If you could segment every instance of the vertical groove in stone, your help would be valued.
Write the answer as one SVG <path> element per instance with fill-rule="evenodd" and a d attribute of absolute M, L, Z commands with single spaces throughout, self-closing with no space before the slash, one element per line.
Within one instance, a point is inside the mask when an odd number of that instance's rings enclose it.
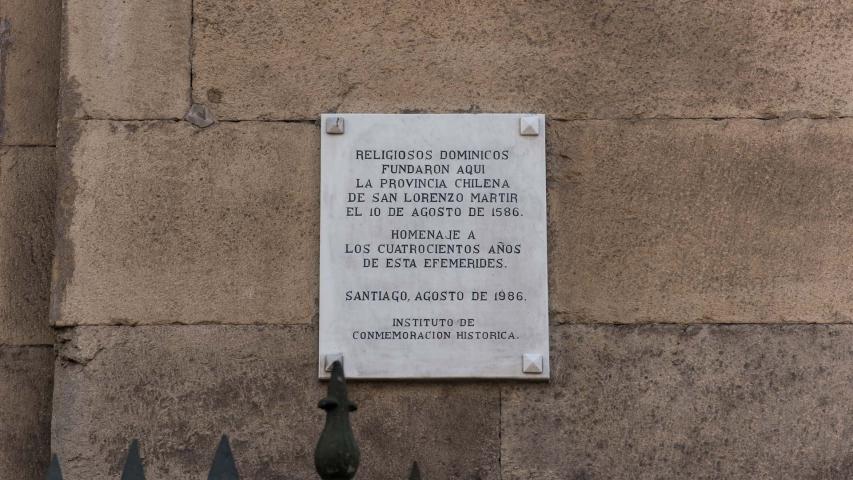
<path fill-rule="evenodd" d="M 193 80 L 194 82 L 194 65 L 193 65 L 195 53 L 195 44 L 194 40 L 195 28 L 195 0 L 190 0 L 190 18 L 189 41 L 189 77 L 188 100 L 188 105 L 194 104 Z"/>
<path fill-rule="evenodd" d="M 0 144 L 10 146 L 51 146 L 55 144 L 56 106 L 59 78 L 59 41 L 61 26 L 61 0 L 3 0 L 0 4 Z"/>
<path fill-rule="evenodd" d="M 55 184 L 56 170 L 55 149 L 50 147 L 16 147 L 0 146 L 0 345 L 48 345 L 54 342 L 48 319 L 50 297 L 51 267 L 54 248 L 53 225 L 55 202 Z"/>
<path fill-rule="evenodd" d="M 0 346 L 0 411 L 0 479 L 31 480 L 44 480 L 50 461 L 51 425 L 54 355 L 53 348 L 49 346 Z"/>

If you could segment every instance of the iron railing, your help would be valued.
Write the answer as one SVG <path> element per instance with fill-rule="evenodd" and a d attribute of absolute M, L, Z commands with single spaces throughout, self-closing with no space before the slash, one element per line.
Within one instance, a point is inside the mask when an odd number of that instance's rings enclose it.
<path fill-rule="evenodd" d="M 326 397 L 319 402 L 318 407 L 326 411 L 326 422 L 315 449 L 315 467 L 322 480 L 350 480 L 354 478 L 359 467 L 360 453 L 350 423 L 349 415 L 358 408 L 348 399 L 346 381 L 342 364 L 337 361 L 333 363 Z M 216 450 L 207 480 L 240 480 L 235 459 L 227 435 L 223 435 Z M 144 467 L 140 456 L 138 440 L 134 439 L 130 444 L 120 480 L 145 480 Z M 47 475 L 47 480 L 63 480 L 59 458 L 54 453 Z M 409 474 L 409 480 L 422 480 L 418 464 L 414 461 Z"/>

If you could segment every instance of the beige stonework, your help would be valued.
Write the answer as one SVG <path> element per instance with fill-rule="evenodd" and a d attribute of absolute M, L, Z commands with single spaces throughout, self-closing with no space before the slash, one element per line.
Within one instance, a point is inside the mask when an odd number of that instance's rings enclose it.
<path fill-rule="evenodd" d="M 56 167 L 55 153 L 56 133 L 56 106 L 59 78 L 61 0 L 0 0 L 0 479 L 43 480 L 50 460 L 50 426 L 54 359 L 53 334 L 48 321 L 51 261 L 54 247 L 54 218 Z"/>
<path fill-rule="evenodd" d="M 53 145 L 55 141 L 56 117 L 56 105 L 58 85 L 61 0 L 3 0 L 0 4 L 0 145 Z"/>
<path fill-rule="evenodd" d="M 314 479 L 313 451 L 326 417 L 316 404 L 325 394 L 325 388 L 315 377 L 316 330 L 309 326 L 205 326 L 76 327 L 63 335 L 57 361 L 53 437 L 53 447 L 62 460 L 67 479 L 115 479 L 123 452 L 132 438 L 139 437 L 148 478 L 205 478 L 220 434 L 229 434 L 241 479 Z M 370 479 L 405 478 L 412 460 L 420 461 L 425 478 L 498 480 L 499 476 L 499 386 L 479 383 L 455 384 L 436 382 L 425 384 L 351 383 L 350 396 L 360 407 L 351 417 L 364 458 L 357 478 Z"/>
<path fill-rule="evenodd" d="M 54 230 L 53 219 L 56 172 L 53 147 L 0 147 L 0 345 L 19 345 L 52 344 L 53 338 L 48 321 L 48 312 L 50 288 L 50 268 L 54 245 L 53 238 Z"/>
<path fill-rule="evenodd" d="M 49 346 L 33 346 L 21 347 L 0 345 L 0 419 L 0 479 L 43 480 L 50 460 L 50 425 L 54 350 Z"/>
<path fill-rule="evenodd" d="M 320 112 L 481 111 L 537 111 L 564 118 L 850 115 L 853 60 L 853 5 L 843 0 L 796 6 L 782 0 L 755 2 L 660 0 L 648 2 L 520 2 L 508 0 L 381 2 L 371 0 L 320 3 L 301 0 L 261 0 L 240 4 L 219 0 L 194 1 L 194 98 L 212 105 L 218 117 L 236 119 L 314 119 Z"/>
<path fill-rule="evenodd" d="M 223 123 L 201 131 L 186 122 L 132 122 L 82 121 L 62 171 L 62 204 L 53 315 L 56 325 L 176 323 L 310 324 L 317 314 L 318 241 L 319 235 L 319 151 L 318 130 L 314 124 Z"/>
<path fill-rule="evenodd" d="M 117 0 L 66 0 L 65 8 L 63 74 L 63 114 L 74 118 L 145 119 L 182 118 L 189 106 L 190 71 L 191 0 L 151 0 L 142 2 Z"/>
<path fill-rule="evenodd" d="M 844 293 L 850 286 L 849 264 L 833 260 L 853 253 L 844 251 L 853 236 L 848 186 L 853 176 L 846 160 L 853 152 L 853 121 L 772 121 L 733 121 L 551 122 L 549 134 L 549 176 L 551 306 L 557 322 L 631 323 L 636 322 L 849 322 L 853 315 Z M 63 235 L 72 247 L 59 264 L 71 274 L 61 284 L 56 320 L 59 325 L 121 323 L 307 323 L 316 313 L 316 247 L 318 240 L 316 128 L 311 124 L 271 123 L 227 123 L 202 131 L 185 124 L 83 122 L 80 138 L 71 152 L 71 218 Z"/>
<path fill-rule="evenodd" d="M 736 479 L 752 480 L 805 479 L 839 480 L 853 477 L 853 407 L 849 401 L 853 375 L 853 326 L 737 326 L 617 326 L 565 325 L 553 329 L 552 381 L 549 385 L 504 385 L 502 396 L 502 479 L 507 480 L 626 479 Z"/>
<path fill-rule="evenodd" d="M 404 479 L 412 460 L 420 461 L 425 479 L 482 480 L 698 479 L 845 479 L 853 476 L 853 295 L 853 110 L 853 4 L 843 0 L 806 3 L 656 0 L 646 2 L 378 1 L 312 2 L 301 0 L 64 0 L 56 237 L 52 240 L 54 173 L 51 149 L 0 149 L 0 406 L 0 478 L 41 479 L 47 459 L 51 348 L 19 346 L 51 342 L 47 316 L 47 263 L 56 244 L 49 317 L 59 327 L 51 438 L 68 480 L 117 479 L 129 440 L 139 437 L 148 478 L 204 478 L 220 434 L 229 433 L 242 479 L 314 479 L 313 450 L 323 424 L 324 384 L 316 379 L 319 230 L 319 114 L 327 112 L 541 112 L 547 115 L 549 274 L 552 382 L 351 382 L 350 395 L 360 406 L 352 421 L 363 455 L 358 479 Z M 55 75 L 56 0 L 2 0 L 3 143 L 49 143 L 53 140 L 50 75 Z M 219 122 L 203 130 L 181 120 L 193 101 L 205 104 Z"/>
<path fill-rule="evenodd" d="M 549 180 L 551 308 L 555 322 L 612 323 L 659 322 L 715 323 L 746 322 L 850 323 L 853 318 L 853 263 L 841 259 L 853 258 L 853 120 L 786 121 L 640 121 L 552 122 L 549 131 Z"/>

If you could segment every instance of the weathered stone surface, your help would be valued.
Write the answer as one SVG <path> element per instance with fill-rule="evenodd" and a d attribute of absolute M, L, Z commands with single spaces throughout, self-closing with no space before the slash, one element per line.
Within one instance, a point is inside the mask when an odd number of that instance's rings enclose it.
<path fill-rule="evenodd" d="M 317 312 L 319 185 L 319 141 L 315 124 L 226 123 L 200 130 L 185 122 L 135 122 L 83 121 L 75 144 L 69 148 L 69 163 L 62 168 L 60 236 L 52 316 L 57 325 L 175 323 L 310 323 Z"/>
<path fill-rule="evenodd" d="M 636 121 L 552 122 L 549 131 L 549 204 L 551 301 L 552 315 L 559 322 L 631 323 L 636 322 L 851 322 L 853 315 L 853 263 L 843 260 L 853 256 L 853 120 L 708 121 Z"/>
<path fill-rule="evenodd" d="M 4 0 L 0 5 L 0 145 L 51 145 L 55 144 L 56 118 L 56 105 L 59 77 L 61 0 Z"/>
<path fill-rule="evenodd" d="M 50 269 L 53 250 L 55 187 L 56 170 L 53 147 L 0 147 L 0 345 L 52 344 L 52 334 L 48 320 L 50 285 Z"/>
<path fill-rule="evenodd" d="M 239 4 L 218 0 L 195 0 L 194 99 L 211 103 L 218 118 L 312 118 L 325 111 L 536 111 L 563 118 L 848 115 L 853 113 L 853 79 L 848 73 L 853 67 L 853 5 L 843 0 L 796 6 L 785 0 L 754 2 L 659 0 L 647 2 L 529 2 L 472 0 L 463 2 L 420 1 L 391 3 L 370 1 L 319 3 L 302 0 L 261 0 Z"/>
<path fill-rule="evenodd" d="M 43 480 L 50 460 L 50 425 L 53 370 L 53 348 L 44 346 L 19 347 L 11 346 L 0 346 L 0 420 L 0 478 L 22 480 Z"/>
<path fill-rule="evenodd" d="M 144 119 L 182 118 L 190 104 L 190 74 L 191 0 L 153 0 L 142 2 L 115 0 L 67 0 L 65 8 L 65 33 L 66 41 L 64 57 L 63 115 L 79 118 Z"/>
<path fill-rule="evenodd" d="M 228 433 L 242 479 L 314 479 L 313 451 L 326 417 L 316 404 L 325 394 L 325 385 L 315 379 L 316 330 L 309 326 L 206 326 L 79 327 L 64 333 L 56 373 L 53 443 L 68 479 L 113 479 L 118 475 L 122 457 L 132 437 L 139 437 L 148 478 L 202 478 L 209 468 L 220 434 Z M 420 460 L 426 478 L 459 479 L 498 479 L 499 386 L 486 384 L 387 384 L 359 383 L 350 385 L 350 398 L 360 406 L 353 416 L 353 426 L 363 454 L 359 478 L 404 478 L 412 460 Z"/>
<path fill-rule="evenodd" d="M 549 180 L 551 305 L 557 322 L 849 322 L 853 315 L 849 262 L 836 261 L 853 254 L 852 169 L 847 161 L 853 152 L 853 121 L 736 121 L 551 122 Z M 55 320 L 62 325 L 86 323 L 306 323 L 316 314 L 318 160 L 316 127 L 308 124 L 224 123 L 201 132 L 182 122 L 132 123 L 84 122 L 79 142 L 71 150 L 71 178 L 64 196 L 72 214 L 62 236 L 72 248 L 60 250 L 60 270 L 71 274 L 57 285 Z"/>
<path fill-rule="evenodd" d="M 849 401 L 853 372 L 853 327 L 811 325 L 789 326 L 611 326 L 563 325 L 553 331 L 552 382 L 548 385 L 506 386 L 502 395 L 502 476 L 503 480 L 640 479 L 684 478 L 697 479 L 845 479 L 853 477 L 853 404 Z"/>

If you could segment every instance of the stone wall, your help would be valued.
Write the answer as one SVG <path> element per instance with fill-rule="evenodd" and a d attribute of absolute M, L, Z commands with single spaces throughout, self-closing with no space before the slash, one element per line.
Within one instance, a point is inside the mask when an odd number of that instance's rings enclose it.
<path fill-rule="evenodd" d="M 52 440 L 69 480 L 115 478 L 128 440 L 139 436 L 150 479 L 199 478 L 207 469 L 219 434 L 230 433 L 241 473 L 248 479 L 312 479 L 311 454 L 322 423 L 321 385 L 314 377 L 318 316 L 319 114 L 326 112 L 540 112 L 547 115 L 552 381 L 535 385 L 506 382 L 358 382 L 351 395 L 361 406 L 353 422 L 365 457 L 359 479 L 403 478 L 410 460 L 419 460 L 426 479 L 548 480 L 614 478 L 842 479 L 853 475 L 853 342 L 852 264 L 853 186 L 853 7 L 843 0 L 812 5 L 785 1 L 516 2 L 512 1 L 307 2 L 295 0 L 65 0 L 59 157 L 58 231 L 51 317 L 59 332 Z M 181 120 L 192 103 L 206 104 L 219 122 L 203 130 Z"/>
<path fill-rule="evenodd" d="M 56 113 L 58 83 L 61 8 L 59 0 L 3 0 L 0 4 L 0 479 L 43 479 L 49 458 L 52 384 L 54 359 L 53 336 L 48 320 L 50 285 L 50 269 L 54 246 L 54 232 Z"/>

